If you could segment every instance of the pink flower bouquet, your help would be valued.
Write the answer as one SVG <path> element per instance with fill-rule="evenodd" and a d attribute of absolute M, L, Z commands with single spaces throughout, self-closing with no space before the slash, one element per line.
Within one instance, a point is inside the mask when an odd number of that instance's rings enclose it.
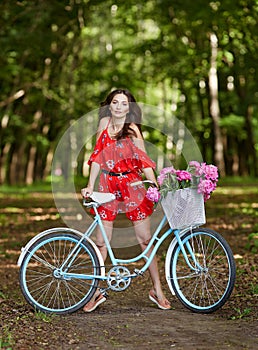
<path fill-rule="evenodd" d="M 158 203 L 160 199 L 161 195 L 158 189 L 159 188 L 153 187 L 149 187 L 146 194 L 146 197 L 150 200 L 156 203 Z"/>
<path fill-rule="evenodd" d="M 216 166 L 212 165 L 208 165 L 205 163 L 200 163 L 196 161 L 190 161 L 188 165 L 187 170 L 176 170 L 173 166 L 164 168 L 161 170 L 159 175 L 157 179 L 160 189 L 150 187 L 147 191 L 146 197 L 154 202 L 159 202 L 160 199 L 165 198 L 168 192 L 173 192 L 179 189 L 190 188 L 196 188 L 198 193 L 202 194 L 206 202 L 210 197 L 211 193 L 216 189 L 218 178 L 218 170 Z"/>

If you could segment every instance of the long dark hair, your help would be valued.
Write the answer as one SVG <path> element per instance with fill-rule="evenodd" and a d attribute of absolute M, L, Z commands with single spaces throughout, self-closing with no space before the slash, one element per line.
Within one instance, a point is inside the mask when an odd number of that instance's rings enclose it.
<path fill-rule="evenodd" d="M 130 124 L 132 123 L 136 124 L 141 134 L 142 134 L 141 127 L 142 116 L 142 112 L 135 99 L 131 92 L 125 89 L 116 89 L 109 93 L 109 94 L 106 98 L 101 104 L 101 106 L 99 110 L 99 120 L 105 117 L 111 117 L 111 113 L 109 107 L 115 95 L 119 94 L 123 94 L 128 97 L 129 107 L 129 112 L 127 113 L 124 125 L 120 132 L 116 135 L 116 139 L 118 140 L 125 137 L 130 136 L 128 137 L 136 136 L 136 135 L 135 131 L 131 128 L 130 129 Z"/>

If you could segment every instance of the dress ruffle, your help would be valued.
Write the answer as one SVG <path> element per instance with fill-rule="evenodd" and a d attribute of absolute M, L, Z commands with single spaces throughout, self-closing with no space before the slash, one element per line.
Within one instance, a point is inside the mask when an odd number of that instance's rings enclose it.
<path fill-rule="evenodd" d="M 155 168 L 156 164 L 147 156 L 145 152 L 140 149 L 135 145 L 130 137 L 120 140 L 111 139 L 108 134 L 107 129 L 105 129 L 102 133 L 97 142 L 93 152 L 89 159 L 88 164 L 90 165 L 94 162 L 98 163 L 101 169 L 116 172 L 131 171 L 135 171 L 150 167 Z"/>

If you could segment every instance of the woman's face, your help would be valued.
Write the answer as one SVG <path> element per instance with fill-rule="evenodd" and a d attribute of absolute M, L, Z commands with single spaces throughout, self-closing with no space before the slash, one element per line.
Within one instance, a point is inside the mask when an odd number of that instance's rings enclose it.
<path fill-rule="evenodd" d="M 110 104 L 110 109 L 112 116 L 112 117 L 119 118 L 124 118 L 129 111 L 129 102 L 127 96 L 123 94 L 118 94 L 114 96 Z"/>

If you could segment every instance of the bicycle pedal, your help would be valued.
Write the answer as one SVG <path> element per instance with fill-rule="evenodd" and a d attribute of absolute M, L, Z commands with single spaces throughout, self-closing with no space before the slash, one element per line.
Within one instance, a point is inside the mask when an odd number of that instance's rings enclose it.
<path fill-rule="evenodd" d="M 100 293 L 106 298 L 110 297 L 109 296 L 109 295 L 106 290 L 100 290 Z"/>
<path fill-rule="evenodd" d="M 144 272 L 138 269 L 134 269 L 134 272 L 139 276 L 143 277 Z"/>

